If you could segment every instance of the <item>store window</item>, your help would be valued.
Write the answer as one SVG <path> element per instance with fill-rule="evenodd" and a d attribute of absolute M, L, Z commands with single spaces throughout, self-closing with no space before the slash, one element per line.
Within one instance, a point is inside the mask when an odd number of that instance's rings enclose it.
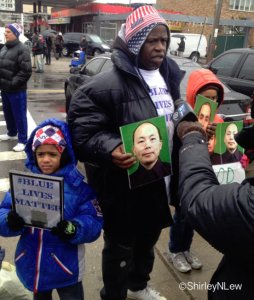
<path fill-rule="evenodd" d="M 82 27 L 82 32 L 84 33 L 88 33 L 93 34 L 91 33 L 96 33 L 95 23 L 93 22 L 83 22 Z"/>
<path fill-rule="evenodd" d="M 230 2 L 229 9 L 243 11 L 254 11 L 254 0 L 230 0 Z"/>
<path fill-rule="evenodd" d="M 117 25 L 116 23 L 102 22 L 101 21 L 100 28 L 100 34 L 101 38 L 102 38 L 107 42 L 113 44 L 113 42 L 115 39 L 117 35 Z"/>

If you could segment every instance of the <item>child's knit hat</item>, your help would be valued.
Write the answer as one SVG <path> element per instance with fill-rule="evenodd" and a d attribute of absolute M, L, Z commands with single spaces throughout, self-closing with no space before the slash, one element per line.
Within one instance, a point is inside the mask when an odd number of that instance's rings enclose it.
<path fill-rule="evenodd" d="M 52 125 L 48 125 L 37 130 L 34 137 L 32 147 L 33 152 L 35 152 L 37 147 L 41 145 L 52 145 L 56 146 L 56 147 L 61 154 L 62 154 L 67 145 L 66 140 L 65 142 L 64 136 L 62 132 L 59 128 Z"/>
<path fill-rule="evenodd" d="M 14 36 L 15 34 L 18 38 L 22 32 L 23 26 L 20 24 L 13 23 L 13 24 L 8 25 L 4 28 L 9 28 L 14 34 Z"/>

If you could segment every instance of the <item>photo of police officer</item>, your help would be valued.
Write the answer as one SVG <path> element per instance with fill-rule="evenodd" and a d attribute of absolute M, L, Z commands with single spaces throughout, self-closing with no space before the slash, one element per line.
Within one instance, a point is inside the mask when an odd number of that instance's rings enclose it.
<path fill-rule="evenodd" d="M 150 122 L 144 122 L 136 127 L 133 133 L 133 144 L 132 148 L 134 156 L 136 157 L 139 164 L 138 169 L 129 176 L 131 189 L 165 177 L 171 175 L 171 163 L 167 162 L 162 162 L 159 155 L 162 148 L 163 143 L 160 131 L 158 127 Z"/>
<path fill-rule="evenodd" d="M 235 140 L 234 137 L 237 132 L 238 134 L 238 128 L 235 123 L 230 123 L 226 128 L 224 136 L 224 142 L 226 146 L 226 152 L 222 154 L 222 164 L 232 163 L 240 161 L 240 160 L 243 155 L 243 153 L 242 152 L 238 150 L 237 145 L 238 145 Z"/>

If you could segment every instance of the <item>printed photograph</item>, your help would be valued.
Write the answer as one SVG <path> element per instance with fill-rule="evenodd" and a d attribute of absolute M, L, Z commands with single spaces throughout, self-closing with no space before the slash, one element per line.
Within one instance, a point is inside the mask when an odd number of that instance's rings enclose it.
<path fill-rule="evenodd" d="M 197 117 L 198 117 L 198 121 L 202 124 L 206 132 L 209 122 L 213 122 L 218 105 L 219 104 L 215 102 L 200 95 L 198 95 L 194 109 L 194 111 Z"/>
<path fill-rule="evenodd" d="M 213 165 L 224 164 L 239 162 L 243 154 L 243 148 L 238 145 L 234 139 L 234 135 L 243 129 L 243 124 L 242 120 L 237 122 L 233 122 L 221 123 L 217 124 L 216 132 L 214 137 L 209 140 L 208 144 L 208 148 L 210 156 L 211 161 Z"/>
<path fill-rule="evenodd" d="M 125 153 L 131 153 L 137 158 L 137 164 L 128 170 L 130 189 L 135 188 L 149 183 L 163 178 L 167 176 L 172 175 L 171 160 L 166 122 L 164 116 L 155 118 L 132 124 L 120 127 Z"/>

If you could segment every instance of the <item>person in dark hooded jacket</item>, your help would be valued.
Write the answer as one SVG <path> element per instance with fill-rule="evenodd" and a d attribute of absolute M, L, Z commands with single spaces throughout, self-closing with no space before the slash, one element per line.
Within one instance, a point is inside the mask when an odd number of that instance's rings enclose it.
<path fill-rule="evenodd" d="M 86 169 L 89 183 L 97 192 L 104 218 L 104 249 L 102 255 L 102 267 L 104 286 L 101 292 L 101 299 L 105 300 L 114 299 L 145 299 L 166 300 L 158 293 L 151 289 L 147 283 L 150 279 L 149 275 L 153 268 L 154 258 L 154 252 L 153 248 L 159 237 L 161 229 L 172 225 L 173 223 L 168 204 L 169 199 L 177 202 L 178 168 L 178 151 L 181 143 L 177 135 L 173 136 L 174 128 L 171 118 L 174 110 L 174 102 L 180 97 L 179 88 L 183 73 L 175 62 L 166 55 L 170 40 L 169 26 L 153 7 L 138 5 L 122 27 L 114 44 L 114 50 L 111 58 L 114 65 L 107 70 L 87 80 L 74 94 L 70 106 L 68 116 L 75 154 L 79 160 L 86 163 Z M 127 169 L 135 164 L 136 159 L 129 154 L 124 154 L 119 127 L 156 117 L 164 114 L 168 130 L 172 159 L 173 175 L 134 189 L 129 188 Z"/>
<path fill-rule="evenodd" d="M 3 106 L 3 110 L 6 122 L 7 130 L 7 134 L 0 135 L 0 140 L 18 140 L 18 144 L 12 149 L 15 151 L 23 151 L 27 142 L 27 119 L 26 115 L 27 111 L 27 83 L 32 73 L 30 53 L 28 47 L 19 41 L 19 37 L 22 31 L 22 26 L 14 23 L 6 26 L 5 33 L 6 43 L 0 52 L 0 87 Z"/>
<path fill-rule="evenodd" d="M 254 261 L 253 257 L 254 245 L 254 177 L 246 178 L 241 184 L 235 183 L 220 185 L 212 168 L 207 147 L 206 133 L 198 122 L 194 123 L 182 122 L 177 129 L 179 137 L 183 140 L 183 145 L 180 151 L 180 162 L 179 193 L 181 210 L 184 218 L 196 231 L 216 249 L 224 254 L 223 258 L 213 276 L 210 283 L 214 288 L 208 290 L 208 300 L 248 300 L 253 298 L 254 291 L 253 278 L 253 273 Z M 246 149 L 254 149 L 254 126 L 244 129 L 235 135 L 235 139 L 237 143 Z"/>

